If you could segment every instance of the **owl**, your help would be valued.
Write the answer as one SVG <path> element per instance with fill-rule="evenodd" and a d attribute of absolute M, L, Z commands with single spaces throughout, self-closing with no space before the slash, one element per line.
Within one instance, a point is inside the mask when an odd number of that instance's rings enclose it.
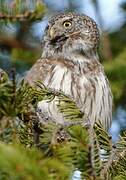
<path fill-rule="evenodd" d="M 105 129 L 107 129 L 110 127 L 112 118 L 112 94 L 109 85 L 108 81 L 104 73 L 104 69 L 100 63 L 97 51 L 99 44 L 99 31 L 97 26 L 95 22 L 89 16 L 73 13 L 62 13 L 51 17 L 46 28 L 42 43 L 42 55 L 40 59 L 36 62 L 26 76 L 25 80 L 32 86 L 34 86 L 36 81 L 40 81 L 48 88 L 50 88 L 56 91 L 62 91 L 66 95 L 72 98 L 77 105 L 84 114 L 91 120 L 92 127 L 96 121 L 100 121 Z M 58 100 L 56 96 L 51 102 L 44 100 L 38 102 L 37 109 L 37 113 L 40 121 L 48 122 L 50 118 L 52 122 L 53 121 L 57 124 L 64 124 L 66 121 L 62 113 L 60 113 L 57 107 Z"/>

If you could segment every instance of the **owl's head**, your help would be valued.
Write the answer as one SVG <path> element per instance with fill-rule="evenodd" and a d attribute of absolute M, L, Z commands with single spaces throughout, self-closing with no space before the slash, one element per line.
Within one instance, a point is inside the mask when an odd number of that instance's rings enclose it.
<path fill-rule="evenodd" d="M 74 13 L 63 13 L 54 16 L 50 19 L 47 26 L 45 30 L 44 41 L 43 40 L 44 49 L 46 56 L 51 56 L 57 54 L 61 55 L 62 54 L 67 54 L 67 56 L 74 51 L 84 51 L 84 53 L 88 52 L 91 50 L 96 50 L 99 44 L 99 31 L 95 22 L 89 17 L 85 15 L 82 15 Z"/>

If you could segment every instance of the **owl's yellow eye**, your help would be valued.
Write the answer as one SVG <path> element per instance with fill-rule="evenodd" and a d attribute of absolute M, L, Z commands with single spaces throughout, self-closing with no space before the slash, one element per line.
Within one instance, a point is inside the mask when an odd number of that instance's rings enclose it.
<path fill-rule="evenodd" d="M 63 26 L 66 28 L 68 28 L 73 24 L 69 21 L 65 21 L 63 24 Z"/>

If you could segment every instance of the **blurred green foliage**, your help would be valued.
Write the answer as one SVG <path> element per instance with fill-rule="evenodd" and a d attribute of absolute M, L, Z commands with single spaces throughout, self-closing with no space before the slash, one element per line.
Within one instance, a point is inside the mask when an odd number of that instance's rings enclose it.
<path fill-rule="evenodd" d="M 125 24 L 117 31 L 109 34 L 110 41 L 111 43 L 111 47 L 114 59 L 115 57 L 116 59 L 116 55 L 117 56 L 121 53 L 123 53 L 126 49 L 126 35 L 125 37 L 126 29 L 126 24 Z"/>
<path fill-rule="evenodd" d="M 126 49 L 124 49 L 124 51 L 119 54 L 116 58 L 111 61 L 107 62 L 104 63 L 106 73 L 109 79 L 111 86 L 114 98 L 115 105 L 120 105 L 118 104 L 126 105 L 126 92 L 125 94 L 126 90 Z"/>

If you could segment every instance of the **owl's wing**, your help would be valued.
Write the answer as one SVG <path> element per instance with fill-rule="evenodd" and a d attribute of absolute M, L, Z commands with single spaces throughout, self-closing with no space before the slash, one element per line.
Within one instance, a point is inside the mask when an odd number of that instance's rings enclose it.
<path fill-rule="evenodd" d="M 47 75 L 47 72 L 48 74 L 52 65 L 50 61 L 51 60 L 45 59 L 39 59 L 28 72 L 24 79 L 24 81 L 33 86 L 34 86 L 35 82 L 39 81 L 43 81 Z"/>
<path fill-rule="evenodd" d="M 26 83 L 27 81 L 30 85 L 34 86 L 32 85 L 35 85 L 35 82 L 39 81 L 43 82 L 48 75 L 50 73 L 51 73 L 57 64 L 58 64 L 63 67 L 63 66 L 66 67 L 70 68 L 70 69 L 74 68 L 74 64 L 73 63 L 69 61 L 64 61 L 66 60 L 61 58 L 59 59 L 44 59 L 42 58 L 38 60 L 37 61 L 30 70 L 27 74 L 25 78 L 24 79 Z"/>

